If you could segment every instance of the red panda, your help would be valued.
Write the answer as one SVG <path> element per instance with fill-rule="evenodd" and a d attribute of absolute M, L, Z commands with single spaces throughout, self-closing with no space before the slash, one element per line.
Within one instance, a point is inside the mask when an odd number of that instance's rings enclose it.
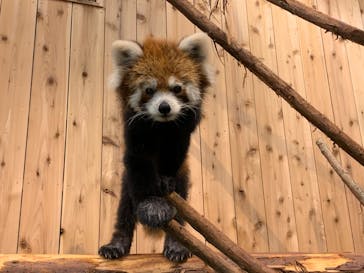
<path fill-rule="evenodd" d="M 99 249 L 99 255 L 109 259 L 116 259 L 129 253 L 136 221 L 152 228 L 157 228 L 161 227 L 173 218 L 183 224 L 183 221 L 163 197 L 170 192 L 175 191 L 186 199 L 188 194 L 189 172 L 186 160 L 191 134 L 199 123 L 201 118 L 201 107 L 207 87 L 212 83 L 212 71 L 207 62 L 208 45 L 209 41 L 207 35 L 203 33 L 197 33 L 185 38 L 177 44 L 173 42 L 149 38 L 141 45 L 131 41 L 114 41 L 112 48 L 112 56 L 115 69 L 111 77 L 111 83 L 118 93 L 121 102 L 124 125 L 125 150 L 124 157 L 125 170 L 122 181 L 123 185 L 114 232 L 110 243 L 103 246 Z M 167 233 L 165 241 L 163 253 L 170 260 L 176 262 L 182 262 L 190 258 L 190 252 Z"/>

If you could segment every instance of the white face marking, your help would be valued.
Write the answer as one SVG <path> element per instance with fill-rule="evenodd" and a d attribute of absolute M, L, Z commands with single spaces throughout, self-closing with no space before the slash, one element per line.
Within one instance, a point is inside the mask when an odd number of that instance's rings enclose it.
<path fill-rule="evenodd" d="M 185 85 L 173 76 L 170 76 L 168 80 L 169 87 L 172 88 L 177 85 L 182 86 L 180 87 L 185 88 L 186 94 L 188 98 L 190 103 L 194 105 L 198 104 L 201 100 L 201 93 L 198 87 L 197 88 L 194 84 L 190 83 L 185 84 Z"/>
<path fill-rule="evenodd" d="M 182 107 L 181 103 L 172 93 L 168 92 L 163 92 L 157 91 L 153 96 L 150 101 L 146 103 L 146 109 L 149 114 L 154 120 L 163 122 L 168 121 L 174 120 L 178 115 Z M 170 107 L 170 111 L 168 115 L 164 115 L 159 111 L 159 107 L 162 102 L 166 102 Z"/>
<path fill-rule="evenodd" d="M 199 103 L 201 100 L 201 93 L 198 87 L 197 87 L 191 83 L 190 83 L 188 84 L 187 84 L 185 88 L 186 88 L 186 93 L 188 98 L 190 102 L 190 103 L 195 105 Z"/>
<path fill-rule="evenodd" d="M 143 90 L 141 88 L 137 88 L 134 92 L 129 98 L 129 104 L 131 108 L 136 111 L 140 111 L 140 102 L 142 95 Z"/>
<path fill-rule="evenodd" d="M 136 111 L 136 112 L 141 111 L 140 102 L 143 93 L 146 88 L 150 88 L 155 89 L 157 86 L 157 80 L 155 79 L 151 79 L 142 83 L 141 86 L 137 87 L 133 93 L 129 98 L 129 104 L 132 109 Z"/>

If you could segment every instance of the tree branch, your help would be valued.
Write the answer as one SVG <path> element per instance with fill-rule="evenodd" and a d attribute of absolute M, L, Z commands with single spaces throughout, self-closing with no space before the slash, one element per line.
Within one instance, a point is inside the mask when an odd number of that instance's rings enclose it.
<path fill-rule="evenodd" d="M 356 183 L 345 169 L 341 167 L 340 163 L 338 162 L 327 146 L 323 140 L 319 139 L 316 142 L 316 143 L 322 153 L 335 171 L 350 190 L 363 206 L 364 206 L 364 192 L 357 183 Z"/>
<path fill-rule="evenodd" d="M 266 0 L 277 6 L 314 24 L 345 39 L 350 40 L 361 45 L 364 45 L 364 31 L 341 21 L 331 17 L 321 12 L 307 6 L 295 0 Z"/>
<path fill-rule="evenodd" d="M 212 251 L 209 247 L 205 246 L 201 241 L 196 238 L 181 225 L 176 221 L 172 219 L 164 228 L 164 230 L 173 236 L 192 252 L 194 254 L 200 258 L 219 273 L 241 273 L 246 272 L 242 270 L 220 253 Z"/>
<path fill-rule="evenodd" d="M 209 242 L 217 248 L 223 253 L 237 264 L 241 268 L 251 273 L 275 273 L 275 271 L 265 266 L 252 256 L 237 245 L 228 237 L 224 233 L 217 229 L 214 225 L 201 215 L 187 203 L 184 199 L 180 197 L 177 193 L 174 192 L 165 198 L 177 209 L 179 215 L 184 219 L 195 229 L 205 237 L 208 242 Z"/>
<path fill-rule="evenodd" d="M 212 39 L 220 45 L 237 60 L 241 63 L 272 89 L 302 115 L 315 126 L 328 136 L 344 150 L 364 166 L 364 149 L 340 129 L 324 115 L 311 105 L 288 84 L 275 74 L 256 57 L 233 40 L 228 38 L 226 34 L 193 6 L 189 1 L 181 0 L 166 0 L 170 3 L 183 14 L 193 23 L 203 31 L 207 33 Z"/>

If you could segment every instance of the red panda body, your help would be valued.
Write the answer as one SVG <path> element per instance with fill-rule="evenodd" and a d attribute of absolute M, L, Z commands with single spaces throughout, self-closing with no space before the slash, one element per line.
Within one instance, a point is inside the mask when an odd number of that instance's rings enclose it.
<path fill-rule="evenodd" d="M 188 176 L 188 166 L 186 160 L 191 134 L 200 122 L 202 102 L 206 88 L 210 85 L 211 79 L 206 61 L 207 39 L 206 34 L 198 33 L 185 38 L 178 44 L 171 42 L 153 39 L 146 40 L 142 47 L 131 41 L 116 41 L 113 45 L 113 58 L 115 70 L 111 80 L 118 93 L 121 102 L 124 122 L 124 132 L 125 144 L 123 186 L 118 212 L 118 216 L 111 242 L 100 248 L 99 254 L 110 259 L 118 258 L 129 253 L 136 221 L 153 228 L 158 228 L 162 226 L 173 218 L 183 223 L 182 219 L 175 214 L 175 209 L 168 204 L 163 197 L 174 190 L 184 198 L 187 198 L 189 181 Z M 167 234 L 163 253 L 169 259 L 176 262 L 183 262 L 190 256 L 190 252 Z"/>

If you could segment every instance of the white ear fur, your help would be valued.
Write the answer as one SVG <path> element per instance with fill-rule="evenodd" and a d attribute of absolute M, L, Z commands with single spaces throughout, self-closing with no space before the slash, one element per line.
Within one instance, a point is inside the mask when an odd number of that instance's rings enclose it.
<path fill-rule="evenodd" d="M 200 32 L 199 32 L 186 37 L 179 42 L 179 48 L 183 51 L 184 51 L 191 56 L 191 57 L 196 59 L 201 62 L 204 62 L 208 56 L 209 50 L 209 38 L 207 34 Z"/>
<path fill-rule="evenodd" d="M 191 57 L 202 63 L 203 63 L 203 69 L 206 76 L 210 84 L 213 84 L 214 82 L 216 71 L 209 65 L 207 61 L 210 51 L 209 47 L 210 43 L 210 39 L 206 33 L 199 32 L 186 37 L 179 42 L 179 48 L 186 53 Z"/>
<path fill-rule="evenodd" d="M 123 75 L 128 67 L 141 56 L 143 55 L 143 50 L 136 42 L 124 40 L 118 40 L 112 43 L 112 58 L 114 69 L 113 73 L 109 76 L 109 85 L 111 88 L 115 88 L 119 87 L 123 79 Z"/>

